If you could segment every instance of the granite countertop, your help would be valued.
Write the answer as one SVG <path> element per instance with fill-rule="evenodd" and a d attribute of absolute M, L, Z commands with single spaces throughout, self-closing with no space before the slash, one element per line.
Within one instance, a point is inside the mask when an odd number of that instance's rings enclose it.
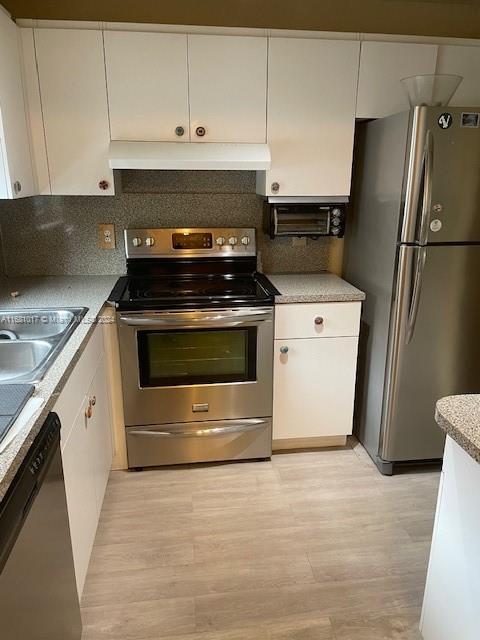
<path fill-rule="evenodd" d="M 265 274 L 281 295 L 275 297 L 275 304 L 296 303 L 339 302 L 360 301 L 365 299 L 364 293 L 341 278 L 328 272 L 323 273 L 271 274 Z"/>
<path fill-rule="evenodd" d="M 454 440 L 475 460 L 480 463 L 480 394 L 475 394 L 471 395 L 463 395 L 449 396 L 441 399 L 437 402 L 436 409 L 435 418 L 440 427 Z"/>
<path fill-rule="evenodd" d="M 74 366 L 83 351 L 94 328 L 99 314 L 119 276 L 48 276 L 44 277 L 0 278 L 0 310 L 18 310 L 30 308 L 67 307 L 88 307 L 87 313 L 45 375 L 42 381 L 36 385 L 34 396 L 44 399 L 43 406 L 25 425 L 4 451 L 0 453 L 0 500 L 2 499 L 31 444 L 38 433 L 48 413 L 52 409 Z M 18 292 L 18 297 L 12 297 L 10 292 Z"/>

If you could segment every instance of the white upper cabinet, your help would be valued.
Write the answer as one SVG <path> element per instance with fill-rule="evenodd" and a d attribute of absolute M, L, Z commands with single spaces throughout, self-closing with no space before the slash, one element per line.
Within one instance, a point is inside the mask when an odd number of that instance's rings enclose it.
<path fill-rule="evenodd" d="M 359 42 L 336 40 L 281 38 L 271 38 L 269 44 L 267 117 L 267 141 L 270 146 L 272 158 L 271 170 L 257 173 L 257 191 L 264 195 L 295 196 L 347 196 L 350 192 L 359 51 Z"/>
<path fill-rule="evenodd" d="M 437 73 L 457 74 L 463 76 L 463 80 L 453 97 L 449 105 L 454 106 L 480 107 L 480 46 L 463 46 L 441 45 L 438 52 Z"/>
<path fill-rule="evenodd" d="M 361 45 L 359 80 L 356 114 L 358 118 L 377 118 L 386 116 L 409 109 L 409 102 L 400 81 L 403 78 L 414 75 L 435 73 L 436 68 L 437 46 L 428 44 L 363 41 Z"/>
<path fill-rule="evenodd" d="M 0 161 L 0 198 L 11 198 L 31 196 L 35 191 L 23 90 L 19 30 L 0 5 L 0 153 L 3 157 Z"/>
<path fill-rule="evenodd" d="M 188 78 L 187 59 L 187 36 L 182 34 L 106 31 L 104 35 L 105 41 L 105 56 L 112 140 L 163 141 L 189 141 L 189 134 Z"/>
<path fill-rule="evenodd" d="M 113 171 L 108 167 L 108 147 L 110 141 L 102 32 L 93 30 L 65 29 L 35 29 L 35 39 L 41 100 L 43 111 L 46 146 L 52 195 L 114 195 Z"/>
<path fill-rule="evenodd" d="M 188 35 L 188 46 L 191 132 L 191 141 L 254 143 L 265 143 L 266 131 L 267 55 L 267 39 L 263 37 Z"/>

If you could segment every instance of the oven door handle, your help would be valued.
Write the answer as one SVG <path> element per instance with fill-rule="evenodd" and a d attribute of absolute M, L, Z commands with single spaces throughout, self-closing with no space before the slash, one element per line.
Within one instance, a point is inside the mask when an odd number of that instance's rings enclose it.
<path fill-rule="evenodd" d="M 243 313 L 240 315 L 230 315 L 224 314 L 210 315 L 202 317 L 187 317 L 164 316 L 120 316 L 120 322 L 130 326 L 160 326 L 164 327 L 180 325 L 187 328 L 191 326 L 206 325 L 214 326 L 217 325 L 224 325 L 237 326 L 242 324 L 254 322 L 257 323 L 272 320 L 272 311 L 258 311 L 254 313 Z"/>
<path fill-rule="evenodd" d="M 263 420 L 252 419 L 250 420 L 240 421 L 234 425 L 219 426 L 205 427 L 207 428 L 200 427 L 196 429 L 176 430 L 168 431 L 128 428 L 128 436 L 135 436 L 159 438 L 192 437 L 205 437 L 223 435 L 247 432 L 255 430 L 268 423 Z"/>

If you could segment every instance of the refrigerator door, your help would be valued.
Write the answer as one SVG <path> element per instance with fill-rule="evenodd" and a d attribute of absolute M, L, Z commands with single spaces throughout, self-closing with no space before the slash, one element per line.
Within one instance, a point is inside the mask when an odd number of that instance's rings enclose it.
<path fill-rule="evenodd" d="M 480 108 L 417 107 L 411 112 L 409 146 L 407 154 L 404 190 L 404 212 L 400 235 L 400 242 L 417 244 L 475 242 L 480 240 Z"/>
<path fill-rule="evenodd" d="M 443 396 L 461 393 L 478 393 L 480 389 L 480 342 L 478 335 L 480 324 L 480 289 L 477 284 L 480 271 L 480 245 L 437 246 L 419 247 L 402 245 L 398 250 L 397 275 L 391 319 L 383 403 L 379 457 L 387 462 L 442 458 L 444 435 L 434 420 L 435 402 Z"/>

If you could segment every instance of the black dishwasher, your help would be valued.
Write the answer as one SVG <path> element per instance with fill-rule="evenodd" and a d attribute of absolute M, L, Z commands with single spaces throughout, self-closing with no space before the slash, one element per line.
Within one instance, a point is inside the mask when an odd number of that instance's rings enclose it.
<path fill-rule="evenodd" d="M 74 570 L 60 447 L 60 422 L 56 413 L 50 413 L 40 432 L 36 438 L 0 505 L 0 636 L 2 640 L 80 640 L 82 632 L 82 626 Z"/>

